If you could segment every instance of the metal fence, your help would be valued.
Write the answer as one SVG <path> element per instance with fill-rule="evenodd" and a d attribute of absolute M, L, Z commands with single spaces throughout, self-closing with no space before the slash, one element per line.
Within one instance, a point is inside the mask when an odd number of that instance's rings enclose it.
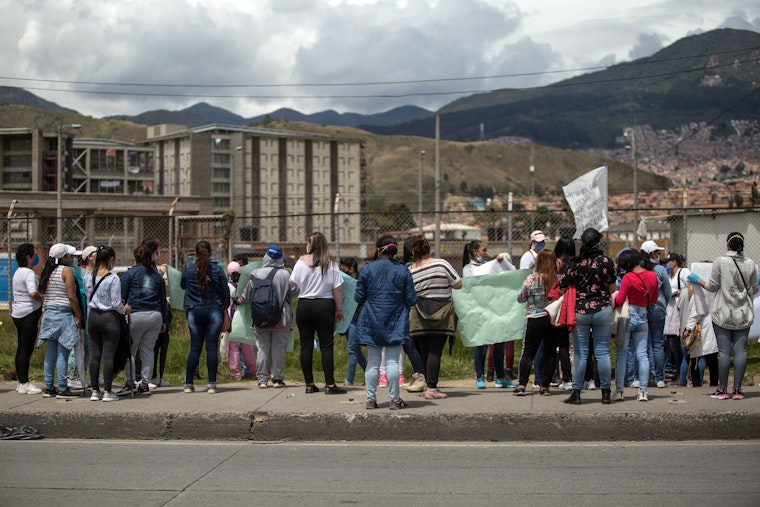
<path fill-rule="evenodd" d="M 423 214 L 421 228 L 417 213 L 407 212 L 239 217 L 233 215 L 187 216 L 91 216 L 66 217 L 64 221 L 64 241 L 80 249 L 88 245 L 108 245 L 116 249 L 118 265 L 132 265 L 132 250 L 146 238 L 157 237 L 163 246 L 160 261 L 179 267 L 193 257 L 195 243 L 202 239 L 210 241 L 215 250 L 215 260 L 224 263 L 239 253 L 253 258 L 262 256 L 268 245 L 277 243 L 289 256 L 296 257 L 304 253 L 306 236 L 317 229 L 329 239 L 332 254 L 340 257 L 351 256 L 361 260 L 371 257 L 377 235 L 391 232 L 401 241 L 411 234 L 425 233 L 432 245 L 439 245 L 436 255 L 446 258 L 456 267 L 460 268 L 464 244 L 474 239 L 487 240 L 491 254 L 508 252 L 515 262 L 528 247 L 530 232 L 539 228 L 546 234 L 549 248 L 561 237 L 572 237 L 574 231 L 573 218 L 565 209 L 543 209 L 537 212 L 523 211 L 463 211 Z M 634 238 L 631 224 L 613 225 L 605 234 L 605 250 L 613 257 L 624 247 L 638 247 L 643 239 L 653 239 L 668 252 L 674 251 L 685 255 L 688 263 L 713 259 L 725 251 L 726 233 L 736 230 L 745 234 L 745 254 L 756 260 L 760 259 L 760 208 L 739 210 L 677 210 L 647 219 L 644 227 L 638 227 L 642 237 Z M 55 241 L 55 219 L 15 215 L 2 221 L 1 252 L 27 241 L 45 247 Z M 610 210 L 610 224 L 617 224 L 631 210 Z"/>

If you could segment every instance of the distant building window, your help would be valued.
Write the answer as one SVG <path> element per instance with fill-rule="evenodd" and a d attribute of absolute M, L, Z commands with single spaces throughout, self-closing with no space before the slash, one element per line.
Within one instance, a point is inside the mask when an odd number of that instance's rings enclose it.
<path fill-rule="evenodd" d="M 211 160 L 212 164 L 224 164 L 229 165 L 231 159 L 230 154 L 226 153 L 213 153 L 211 156 Z"/>
<path fill-rule="evenodd" d="M 31 167 L 32 163 L 32 158 L 30 154 L 28 155 L 7 155 L 3 156 L 3 167 Z"/>
<path fill-rule="evenodd" d="M 228 183 L 224 183 L 214 182 L 212 185 L 212 192 L 218 194 L 229 194 L 230 190 L 230 184 Z"/>
<path fill-rule="evenodd" d="M 230 199 L 226 197 L 215 197 L 212 199 L 213 207 L 216 208 L 228 208 L 230 204 Z"/>
<path fill-rule="evenodd" d="M 223 168 L 215 167 L 213 168 L 212 169 L 212 178 L 225 179 L 229 179 L 230 175 L 230 169 L 228 168 Z"/>
<path fill-rule="evenodd" d="M 7 172 L 7 171 L 3 173 L 3 184 L 31 184 L 32 179 L 31 172 Z"/>
<path fill-rule="evenodd" d="M 213 138 L 212 145 L 212 149 L 217 150 L 229 150 L 230 148 L 230 140 L 225 138 Z"/>
<path fill-rule="evenodd" d="M 3 151 L 31 151 L 32 147 L 32 141 L 30 137 L 18 138 L 9 137 L 4 139 L 3 144 Z"/>

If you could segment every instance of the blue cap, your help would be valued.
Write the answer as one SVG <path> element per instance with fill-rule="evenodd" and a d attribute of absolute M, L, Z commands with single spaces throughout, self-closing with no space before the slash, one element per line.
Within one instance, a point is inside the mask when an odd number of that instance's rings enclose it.
<path fill-rule="evenodd" d="M 278 246 L 272 245 L 267 248 L 266 255 L 267 255 L 272 259 L 281 259 L 282 257 L 282 252 Z"/>

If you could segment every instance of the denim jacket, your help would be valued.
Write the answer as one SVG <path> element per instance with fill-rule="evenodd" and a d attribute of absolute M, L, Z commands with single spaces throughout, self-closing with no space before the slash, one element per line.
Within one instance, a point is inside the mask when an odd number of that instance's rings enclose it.
<path fill-rule="evenodd" d="M 166 288 L 164 280 L 160 273 L 154 268 L 149 269 L 141 264 L 137 264 L 126 271 L 122 277 L 121 282 L 121 288 L 122 298 L 131 308 L 133 312 L 157 311 L 161 312 L 163 321 L 165 324 L 167 320 Z"/>
<path fill-rule="evenodd" d="M 197 267 L 195 263 L 185 265 L 182 272 L 180 282 L 181 288 L 185 290 L 185 294 L 183 308 L 188 311 L 197 306 L 220 306 L 226 309 L 230 304 L 230 295 L 225 274 L 221 267 L 215 263 L 209 262 L 207 275 L 208 279 L 205 286 L 202 290 L 197 283 Z"/>

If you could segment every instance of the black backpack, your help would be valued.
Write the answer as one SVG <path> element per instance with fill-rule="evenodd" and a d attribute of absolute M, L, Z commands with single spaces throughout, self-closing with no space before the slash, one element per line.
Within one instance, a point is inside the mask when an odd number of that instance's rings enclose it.
<path fill-rule="evenodd" d="M 251 319 L 254 326 L 260 328 L 272 327 L 277 325 L 281 318 L 282 314 L 281 301 L 278 299 L 276 291 L 273 285 L 273 279 L 279 268 L 272 268 L 268 276 L 263 279 L 252 277 L 252 285 L 248 299 L 251 309 Z"/>

